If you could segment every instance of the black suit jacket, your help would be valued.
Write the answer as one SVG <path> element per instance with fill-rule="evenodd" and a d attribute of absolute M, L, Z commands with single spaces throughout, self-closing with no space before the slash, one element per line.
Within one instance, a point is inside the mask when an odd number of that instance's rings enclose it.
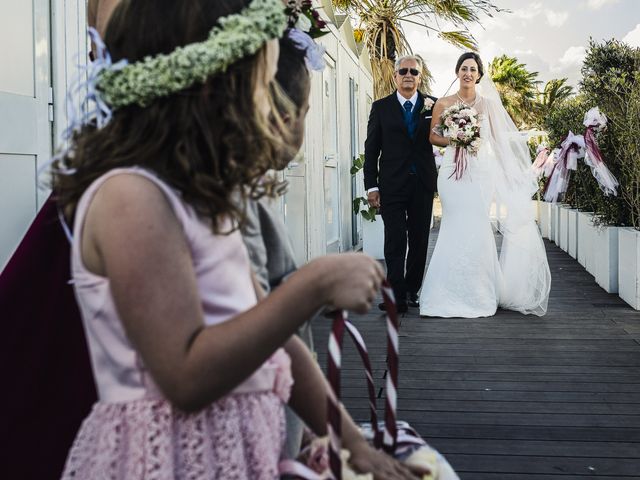
<path fill-rule="evenodd" d="M 437 173 L 432 146 L 428 139 L 431 128 L 432 107 L 423 112 L 424 100 L 420 95 L 413 113 L 415 121 L 417 117 L 417 125 L 413 138 L 410 137 L 404 121 L 402 108 L 395 91 L 390 95 L 374 102 L 370 112 L 365 150 L 364 176 L 365 188 L 379 187 L 382 196 L 401 192 L 406 186 L 409 178 L 410 166 L 413 162 L 416 166 L 416 173 L 427 191 L 435 192 L 437 188 Z M 435 103 L 436 97 L 426 96 Z"/>

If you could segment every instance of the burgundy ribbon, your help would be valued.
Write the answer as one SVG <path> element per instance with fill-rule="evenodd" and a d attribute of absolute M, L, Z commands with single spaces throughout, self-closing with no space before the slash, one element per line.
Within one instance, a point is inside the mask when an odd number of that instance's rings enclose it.
<path fill-rule="evenodd" d="M 383 449 L 389 453 L 393 453 L 397 445 L 397 427 L 396 423 L 397 401 L 398 372 L 399 368 L 398 334 L 399 328 L 396 305 L 394 300 L 392 288 L 386 283 L 382 286 L 382 294 L 384 302 L 386 306 L 387 340 L 387 362 L 388 372 L 386 386 L 385 425 L 385 433 L 383 439 Z"/>
<path fill-rule="evenodd" d="M 562 147 L 557 157 L 557 160 L 545 184 L 543 195 L 545 201 L 554 202 L 558 200 L 559 195 L 566 192 L 570 179 L 571 165 L 569 165 L 569 152 L 580 153 L 579 145 L 573 141 L 567 144 L 567 140 L 572 133 L 570 131 L 561 142 Z"/>
<path fill-rule="evenodd" d="M 335 480 L 342 480 L 342 473 L 340 453 L 341 449 L 341 423 L 340 400 L 340 377 L 342 350 L 342 344 L 346 322 L 346 312 L 342 311 L 337 313 L 333 323 L 329 343 L 328 368 L 328 377 L 330 385 L 330 389 L 327 396 L 328 406 L 328 416 L 329 458 L 330 468 Z"/>
<path fill-rule="evenodd" d="M 590 126 L 586 128 L 584 135 L 586 149 L 596 165 L 604 162 L 601 152 L 599 149 L 593 128 L 594 127 Z"/>
<path fill-rule="evenodd" d="M 448 178 L 455 176 L 455 180 L 460 180 L 463 174 L 466 170 L 468 165 L 468 153 L 465 148 L 460 146 L 456 146 L 454 159 L 454 163 L 455 167 L 453 172 Z"/>

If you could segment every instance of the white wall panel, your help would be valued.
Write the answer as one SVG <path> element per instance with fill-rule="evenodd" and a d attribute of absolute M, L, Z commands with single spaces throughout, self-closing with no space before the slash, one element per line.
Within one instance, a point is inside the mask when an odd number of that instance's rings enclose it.
<path fill-rule="evenodd" d="M 36 166 L 36 155 L 22 155 L 0 154 L 0 201 L 1 223 L 2 227 L 0 231 L 0 270 L 2 270 L 29 226 L 37 210 L 37 202 L 36 187 L 34 181 Z"/>

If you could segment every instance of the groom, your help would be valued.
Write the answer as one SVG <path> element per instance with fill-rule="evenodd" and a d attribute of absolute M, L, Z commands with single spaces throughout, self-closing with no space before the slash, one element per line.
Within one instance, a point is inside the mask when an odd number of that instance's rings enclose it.
<path fill-rule="evenodd" d="M 407 301 L 410 306 L 418 306 L 418 295 L 425 269 L 432 204 L 437 185 L 437 173 L 432 146 L 429 141 L 432 109 L 436 98 L 428 96 L 424 97 L 417 91 L 421 82 L 422 60 L 415 56 L 404 56 L 396 60 L 394 78 L 397 90 L 390 95 L 374 102 L 371 108 L 365 145 L 364 181 L 370 206 L 380 208 L 385 228 L 384 256 L 387 268 L 387 277 L 393 288 L 399 313 L 407 312 Z M 384 310 L 384 304 L 380 304 L 380 309 Z"/>

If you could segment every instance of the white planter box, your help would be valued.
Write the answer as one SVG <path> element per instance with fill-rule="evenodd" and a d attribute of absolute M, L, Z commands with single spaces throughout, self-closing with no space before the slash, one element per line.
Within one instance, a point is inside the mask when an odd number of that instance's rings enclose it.
<path fill-rule="evenodd" d="M 601 227 L 590 227 L 594 230 L 592 234 L 593 240 L 592 256 L 595 261 L 595 275 L 596 281 L 603 289 L 609 293 L 618 293 L 619 286 L 618 282 L 619 270 L 619 227 L 611 226 L 605 226 Z"/>
<path fill-rule="evenodd" d="M 618 277 L 619 289 L 619 296 L 636 310 L 640 310 L 640 266 L 639 262 L 640 256 L 640 232 L 632 228 L 626 227 L 621 227 L 618 229 L 619 263 Z"/>
<path fill-rule="evenodd" d="M 569 217 L 568 213 L 570 209 L 568 206 L 562 205 L 559 208 L 559 225 L 557 237 L 557 244 L 563 251 L 568 252 L 568 243 Z"/>
<path fill-rule="evenodd" d="M 539 225 L 540 221 L 540 216 L 539 203 L 541 203 L 537 200 L 532 200 L 531 203 L 532 209 L 534 216 L 535 220 Z"/>
<path fill-rule="evenodd" d="M 384 224 L 381 216 L 377 214 L 375 223 L 363 219 L 362 223 L 363 243 L 363 252 L 376 259 L 384 259 Z"/>
<path fill-rule="evenodd" d="M 593 214 L 589 212 L 578 212 L 578 235 L 577 233 L 578 241 L 578 253 L 577 260 L 584 268 L 588 270 L 587 266 L 590 258 L 594 256 L 595 252 L 594 247 L 594 231 L 592 219 Z"/>
<path fill-rule="evenodd" d="M 568 215 L 568 245 L 567 252 L 575 259 L 577 258 L 578 250 L 578 234 L 577 225 L 578 227 L 577 218 L 578 213 L 577 209 L 569 209 L 567 213 Z"/>
<path fill-rule="evenodd" d="M 591 222 L 586 228 L 587 236 L 590 237 L 591 245 L 591 253 L 587 252 L 585 263 L 585 267 L 586 271 L 595 277 L 596 273 L 596 266 L 598 255 L 597 247 L 596 243 L 597 239 L 596 239 L 598 227 Z"/>
<path fill-rule="evenodd" d="M 552 216 L 551 203 L 547 202 L 540 201 L 538 205 L 539 207 L 539 222 L 542 238 L 552 239 L 552 230 L 551 226 Z"/>
<path fill-rule="evenodd" d="M 558 245 L 558 235 L 559 213 L 559 205 L 556 203 L 551 203 L 550 208 L 550 234 L 549 239 L 557 245 Z"/>

